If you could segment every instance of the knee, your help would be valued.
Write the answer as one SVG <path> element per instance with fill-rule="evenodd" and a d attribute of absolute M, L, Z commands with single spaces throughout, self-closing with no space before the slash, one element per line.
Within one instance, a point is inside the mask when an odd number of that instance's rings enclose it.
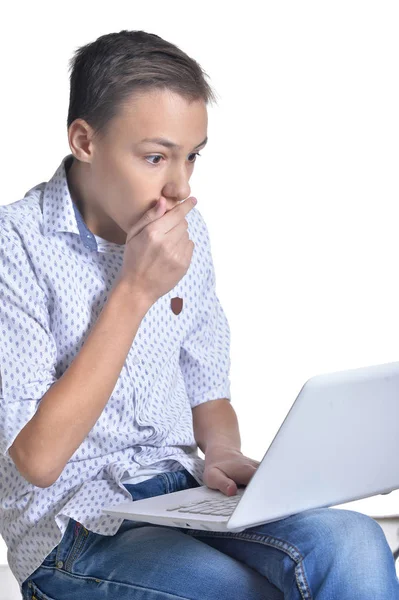
<path fill-rule="evenodd" d="M 363 561 L 367 556 L 374 561 L 378 561 L 382 556 L 385 560 L 387 551 L 391 554 L 385 535 L 381 527 L 375 520 L 368 516 L 355 511 L 339 509 L 329 509 L 331 523 L 330 528 L 330 536 L 333 540 L 335 549 L 340 552 L 349 557 L 359 556 Z"/>
<path fill-rule="evenodd" d="M 399 589 L 393 556 L 381 526 L 372 518 L 354 511 L 329 508 L 315 511 L 314 518 L 318 521 L 314 528 L 317 532 L 314 538 L 313 552 L 315 557 L 323 564 L 326 571 L 333 570 L 343 586 L 356 592 L 355 597 L 367 599 L 384 597 L 397 598 Z M 388 595 L 383 595 L 387 590 L 391 590 Z M 364 595 L 359 595 L 361 590 Z"/>
<path fill-rule="evenodd" d="M 373 519 L 361 513 L 349 510 L 329 508 L 309 511 L 309 516 L 312 523 L 313 542 L 321 549 L 324 555 L 328 554 L 334 559 L 338 557 L 341 561 L 346 557 L 352 560 L 357 556 L 369 556 L 376 560 L 382 555 L 386 557 L 386 551 L 390 552 L 385 535 L 380 525 Z"/>

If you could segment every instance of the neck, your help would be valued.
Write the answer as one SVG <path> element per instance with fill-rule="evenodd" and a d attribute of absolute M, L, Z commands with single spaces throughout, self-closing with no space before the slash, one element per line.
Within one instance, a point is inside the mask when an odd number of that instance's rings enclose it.
<path fill-rule="evenodd" d="M 90 199 L 93 196 L 90 191 L 91 187 L 89 183 L 87 175 L 84 171 L 84 164 L 74 158 L 66 167 L 66 172 L 69 190 L 72 201 L 77 207 L 88 229 L 94 234 L 112 243 L 120 245 L 124 245 L 126 241 L 126 233 L 111 220 L 109 216 L 105 214 L 97 204 Z"/>

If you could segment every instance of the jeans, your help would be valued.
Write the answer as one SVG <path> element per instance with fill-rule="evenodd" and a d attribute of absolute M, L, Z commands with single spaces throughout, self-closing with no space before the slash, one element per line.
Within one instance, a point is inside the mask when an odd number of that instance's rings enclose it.
<path fill-rule="evenodd" d="M 376 521 L 360 513 L 343 509 L 324 508 L 309 510 L 274 522 L 246 529 L 240 533 L 197 530 L 155 525 L 125 519 L 114 536 L 99 535 L 71 519 L 61 541 L 22 585 L 23 598 L 35 600 L 128 600 L 170 600 L 174 599 L 211 600 L 399 600 L 399 581 L 396 575 L 394 560 L 382 529 Z M 123 484 L 135 500 L 195 487 L 200 484 L 184 469 L 176 472 L 167 472 L 137 484 Z"/>

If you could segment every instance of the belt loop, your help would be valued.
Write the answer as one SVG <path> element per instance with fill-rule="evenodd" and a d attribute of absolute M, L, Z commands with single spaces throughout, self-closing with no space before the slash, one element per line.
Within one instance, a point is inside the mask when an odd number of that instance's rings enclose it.
<path fill-rule="evenodd" d="M 169 477 L 170 474 L 168 472 L 164 472 L 164 473 L 159 474 L 160 478 L 163 480 L 165 489 L 165 493 L 169 493 L 173 490 L 172 489 Z"/>
<path fill-rule="evenodd" d="M 78 535 L 79 531 L 82 526 L 81 523 L 77 522 L 76 521 L 74 533 L 75 537 Z"/>

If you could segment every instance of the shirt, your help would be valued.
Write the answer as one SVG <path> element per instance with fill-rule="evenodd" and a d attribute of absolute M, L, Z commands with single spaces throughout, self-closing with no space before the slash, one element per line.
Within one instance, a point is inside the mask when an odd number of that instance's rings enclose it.
<path fill-rule="evenodd" d="M 161 472 L 186 468 L 202 486 L 204 461 L 199 455 L 193 431 L 192 408 L 204 402 L 221 398 L 230 399 L 230 331 L 228 322 L 215 291 L 215 275 L 207 226 L 198 208 L 194 207 L 186 216 L 189 236 L 195 245 L 189 268 L 177 285 L 153 304 L 143 318 L 111 395 L 95 425 L 67 463 L 58 479 L 47 488 L 36 487 L 21 476 L 8 452 L 18 434 L 35 413 L 44 394 L 64 373 L 82 347 L 91 328 L 100 314 L 122 265 L 125 246 L 109 242 L 92 233 L 87 227 L 69 192 L 67 172 L 74 157 L 70 154 L 63 159 L 50 181 L 40 183 L 25 193 L 24 197 L 0 208 L 0 532 L 7 546 L 7 561 L 20 586 L 61 540 L 71 517 L 95 533 L 112 536 L 117 532 L 124 519 L 102 513 L 102 506 L 133 500 L 121 481 L 137 482 Z"/>

